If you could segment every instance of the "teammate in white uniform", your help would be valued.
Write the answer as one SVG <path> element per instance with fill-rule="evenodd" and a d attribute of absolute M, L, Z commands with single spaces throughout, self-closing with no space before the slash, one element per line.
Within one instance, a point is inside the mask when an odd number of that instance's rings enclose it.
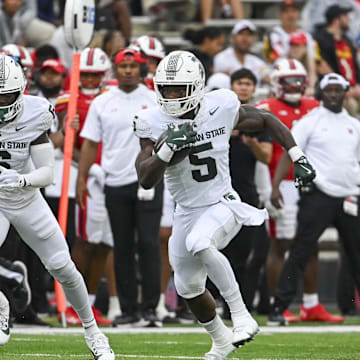
<path fill-rule="evenodd" d="M 177 205 L 174 218 L 173 230 L 169 245 L 169 258 L 175 274 L 175 285 L 178 293 L 187 300 L 189 307 L 211 336 L 213 341 L 212 349 L 205 355 L 205 359 L 224 359 L 239 346 L 251 340 L 259 330 L 257 323 L 251 316 L 244 305 L 239 288 L 228 260 L 218 250 L 224 248 L 243 225 L 260 225 L 267 217 L 267 210 L 260 210 L 241 202 L 236 192 L 232 189 L 229 171 L 229 139 L 234 128 L 245 130 L 269 128 L 274 139 L 280 143 L 289 153 L 295 163 L 296 181 L 301 185 L 313 180 L 315 173 L 302 152 L 297 146 L 288 129 L 272 114 L 247 105 L 241 107 L 236 94 L 229 90 L 219 90 L 204 94 L 205 73 L 202 64 L 193 54 L 185 51 L 173 51 L 159 63 L 154 81 L 159 107 L 140 111 L 134 121 L 135 132 L 140 137 L 141 151 L 136 162 L 139 180 L 144 188 L 150 188 L 160 181 L 164 173 L 169 190 Z M 221 319 L 216 315 L 214 301 L 205 286 L 207 275 L 212 280 L 229 306 L 234 327 L 233 332 L 225 326 Z M 191 153 L 176 165 L 168 166 L 175 152 L 192 145 Z M 167 137 L 157 153 L 153 155 L 154 143 L 167 128 Z M 191 124 L 194 131 L 188 129 Z"/>
<path fill-rule="evenodd" d="M 11 224 L 30 248 L 35 251 L 52 276 L 60 282 L 67 297 L 70 301 L 82 320 L 85 331 L 85 340 L 95 359 L 100 360 L 114 360 L 115 356 L 108 343 L 108 339 L 102 334 L 98 328 L 89 304 L 87 292 L 83 279 L 71 260 L 65 239 L 57 222 L 51 211 L 40 193 L 39 188 L 49 185 L 53 180 L 54 152 L 47 135 L 55 115 L 53 107 L 47 100 L 32 96 L 23 96 L 26 82 L 21 66 L 10 57 L 0 54 L 0 185 L 0 245 L 4 242 Z"/>

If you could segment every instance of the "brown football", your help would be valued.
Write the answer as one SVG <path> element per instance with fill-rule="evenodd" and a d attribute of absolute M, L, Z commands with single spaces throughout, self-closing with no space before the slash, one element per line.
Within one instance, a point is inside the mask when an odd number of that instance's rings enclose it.
<path fill-rule="evenodd" d="M 175 152 L 170 162 L 167 166 L 169 166 L 177 164 L 183 160 L 187 157 L 191 149 L 190 148 L 186 148 Z M 163 144 L 166 140 L 168 135 L 168 130 L 166 130 L 159 137 L 154 145 L 154 152 L 157 153 Z"/>

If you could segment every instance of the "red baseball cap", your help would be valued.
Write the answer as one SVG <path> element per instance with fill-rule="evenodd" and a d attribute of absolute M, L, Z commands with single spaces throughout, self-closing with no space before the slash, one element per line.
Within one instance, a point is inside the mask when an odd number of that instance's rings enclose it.
<path fill-rule="evenodd" d="M 65 73 L 65 69 L 60 59 L 48 59 L 44 61 L 43 62 L 41 65 L 39 70 L 40 72 L 46 68 L 50 68 L 57 72 L 61 74 L 63 74 Z"/>
<path fill-rule="evenodd" d="M 117 65 L 122 62 L 127 61 L 133 61 L 140 64 L 145 63 L 149 62 L 148 61 L 147 59 L 143 58 L 141 53 L 136 51 L 132 49 L 127 48 L 123 50 L 118 52 L 115 56 L 114 60 L 114 64 Z"/>
<path fill-rule="evenodd" d="M 307 43 L 307 37 L 305 32 L 298 30 L 293 32 L 292 32 L 290 36 L 290 44 L 301 45 L 306 45 Z"/>

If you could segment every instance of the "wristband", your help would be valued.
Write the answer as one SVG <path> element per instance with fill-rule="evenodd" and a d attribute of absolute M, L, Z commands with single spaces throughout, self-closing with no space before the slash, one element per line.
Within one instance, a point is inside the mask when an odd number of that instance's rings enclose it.
<path fill-rule="evenodd" d="M 159 159 L 166 163 L 169 163 L 171 160 L 174 154 L 174 153 L 166 143 L 166 141 L 160 148 L 158 152 L 156 154 Z"/>
<path fill-rule="evenodd" d="M 292 161 L 295 162 L 299 160 L 302 156 L 305 156 L 301 149 L 297 146 L 295 146 L 288 150 L 288 153 Z"/>

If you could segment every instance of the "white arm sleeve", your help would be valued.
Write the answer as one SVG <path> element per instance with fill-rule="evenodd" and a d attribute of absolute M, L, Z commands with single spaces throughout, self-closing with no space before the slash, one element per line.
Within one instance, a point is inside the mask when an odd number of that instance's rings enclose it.
<path fill-rule="evenodd" d="M 35 170 L 30 173 L 23 175 L 26 182 L 25 186 L 38 187 L 45 187 L 49 185 L 53 182 L 54 176 L 54 150 L 52 144 L 49 142 L 36 145 L 32 145 L 30 148 L 30 155 L 32 160 L 35 167 Z"/>

